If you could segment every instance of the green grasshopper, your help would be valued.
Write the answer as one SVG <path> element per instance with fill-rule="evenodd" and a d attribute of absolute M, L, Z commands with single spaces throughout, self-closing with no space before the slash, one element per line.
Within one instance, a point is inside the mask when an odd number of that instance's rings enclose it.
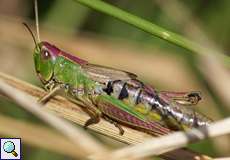
<path fill-rule="evenodd" d="M 66 91 L 67 96 L 80 102 L 84 105 L 84 110 L 88 113 L 90 117 L 85 123 L 84 127 L 86 128 L 90 125 L 98 123 L 102 117 L 116 126 L 119 130 L 121 135 L 124 133 L 121 124 L 155 135 L 167 134 L 173 130 L 183 130 L 188 128 L 204 126 L 210 124 L 211 120 L 203 115 L 186 106 L 187 105 L 196 105 L 201 99 L 200 92 L 160 92 L 138 80 L 135 74 L 117 69 L 92 64 L 80 58 L 70 54 L 45 41 L 40 41 L 39 34 L 37 5 L 35 0 L 36 27 L 37 29 L 37 40 L 28 25 L 25 25 L 31 34 L 35 44 L 34 55 L 35 69 L 38 76 L 48 92 L 45 96 L 41 98 L 40 102 L 47 102 L 57 91 L 62 90 Z"/>

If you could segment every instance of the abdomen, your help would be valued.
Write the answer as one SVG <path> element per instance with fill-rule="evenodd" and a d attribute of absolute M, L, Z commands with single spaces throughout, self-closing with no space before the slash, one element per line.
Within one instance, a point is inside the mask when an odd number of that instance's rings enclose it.
<path fill-rule="evenodd" d="M 146 117 L 146 121 L 151 122 L 159 122 L 164 125 L 168 127 L 176 130 L 181 129 L 201 126 L 206 125 L 210 122 L 208 118 L 196 112 L 189 108 L 186 108 L 182 106 L 176 106 L 167 103 L 158 96 L 155 90 L 145 85 L 141 82 L 137 80 L 132 80 L 124 81 L 119 80 L 110 82 L 104 90 L 107 94 L 116 98 L 120 100 L 129 106 L 134 110 L 142 114 Z"/>

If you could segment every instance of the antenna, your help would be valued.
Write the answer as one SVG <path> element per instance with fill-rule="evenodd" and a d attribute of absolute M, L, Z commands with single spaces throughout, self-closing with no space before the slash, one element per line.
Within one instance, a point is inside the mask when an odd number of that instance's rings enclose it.
<path fill-rule="evenodd" d="M 28 25 L 24 22 L 22 24 L 25 26 L 31 35 L 35 44 L 35 47 L 37 43 L 34 35 L 32 31 Z"/>
<path fill-rule="evenodd" d="M 34 0 L 34 4 L 35 18 L 36 24 L 37 38 L 38 42 L 42 42 L 40 40 L 39 25 L 38 12 L 38 7 L 37 0 Z"/>

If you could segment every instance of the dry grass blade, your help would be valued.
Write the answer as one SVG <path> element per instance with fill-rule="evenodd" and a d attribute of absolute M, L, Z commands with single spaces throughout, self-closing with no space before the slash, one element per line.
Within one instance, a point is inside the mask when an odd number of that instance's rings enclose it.
<path fill-rule="evenodd" d="M 225 157 L 223 158 L 217 158 L 214 160 L 230 160 L 230 157 Z"/>
<path fill-rule="evenodd" d="M 40 126 L 40 125 L 27 122 L 18 120 L 10 117 L 5 116 L 0 114 L 0 135 L 4 135 L 12 137 L 18 137 L 22 138 L 23 143 L 25 143 L 36 147 L 40 147 L 51 151 L 71 157 L 75 158 L 79 158 L 79 155 L 81 151 L 80 149 L 76 147 L 76 145 L 66 138 L 52 130 L 46 127 Z"/>
<path fill-rule="evenodd" d="M 14 88 L 5 82 L 1 80 L 0 81 L 0 89 L 3 94 L 12 99 L 18 104 L 25 109 L 29 111 L 35 115 L 42 120 L 54 127 L 62 133 L 72 141 L 77 147 L 81 148 L 81 152 L 79 152 L 80 156 L 84 157 L 86 155 L 94 153 L 103 152 L 105 151 L 104 147 L 97 142 L 92 138 L 85 132 L 75 127 L 68 122 L 62 119 L 42 110 L 42 106 L 37 103 L 36 102 L 36 101 L 21 91 L 17 89 Z M 81 139 L 80 141 L 78 140 Z"/>
<path fill-rule="evenodd" d="M 230 117 L 212 124 L 209 126 L 196 129 L 195 128 L 187 132 L 176 132 L 169 135 L 163 136 L 156 139 L 149 140 L 140 144 L 139 144 L 121 149 L 113 152 L 114 153 L 108 154 L 111 156 L 107 157 L 98 156 L 100 160 L 101 159 L 137 159 L 153 155 L 157 155 L 173 150 L 186 146 L 189 143 L 198 141 L 204 139 L 208 137 L 215 137 L 224 135 L 230 133 Z"/>
<path fill-rule="evenodd" d="M 230 94 L 229 89 L 230 91 L 230 85 L 229 81 L 230 79 L 230 75 L 227 69 L 222 66 L 219 62 L 219 59 L 215 58 L 217 57 L 207 56 L 203 56 L 205 57 L 200 57 L 200 65 L 199 67 L 203 74 L 207 80 L 207 81 L 211 86 L 216 93 L 225 104 L 228 108 L 227 108 L 229 112 L 230 110 Z M 211 70 L 214 74 L 215 72 L 215 76 L 206 71 Z"/>
<path fill-rule="evenodd" d="M 59 96 L 55 96 L 54 98 L 49 101 L 43 109 L 46 110 L 53 112 L 53 113 L 72 121 L 78 124 L 83 125 L 85 122 L 89 117 L 77 106 L 66 99 L 62 97 Z M 90 126 L 89 129 L 91 129 L 99 133 L 107 136 L 124 143 L 129 144 L 138 144 L 151 138 L 153 137 L 149 135 L 142 132 L 125 127 L 123 127 L 126 133 L 122 136 L 120 136 L 118 130 L 111 124 L 103 120 L 100 120 L 102 121 L 98 124 Z M 0 79 L 4 81 L 13 87 L 18 89 L 31 96 L 32 97 L 37 99 L 44 95 L 44 91 L 32 85 L 9 76 L 2 73 L 0 73 Z M 191 160 L 195 160 L 196 157 L 202 156 L 202 155 L 186 149 L 180 149 L 162 155 L 160 156 L 166 159 L 175 160 L 185 160 L 183 159 Z"/>

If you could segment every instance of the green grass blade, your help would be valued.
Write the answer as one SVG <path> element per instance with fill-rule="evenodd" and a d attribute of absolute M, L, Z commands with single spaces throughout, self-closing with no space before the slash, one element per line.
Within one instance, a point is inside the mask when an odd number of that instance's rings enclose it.
<path fill-rule="evenodd" d="M 216 53 L 208 49 L 201 46 L 197 43 L 195 43 L 188 39 L 175 33 L 169 31 L 159 26 L 144 19 L 134 15 L 116 7 L 102 1 L 98 0 L 73 0 L 80 3 L 81 4 L 94 9 L 101 12 L 116 18 L 120 20 L 136 27 L 146 32 L 165 40 L 169 42 L 185 49 L 194 52 L 192 53 L 204 54 Z M 227 56 L 223 54 L 222 53 L 221 57 L 226 65 L 230 66 L 230 57 Z"/>

